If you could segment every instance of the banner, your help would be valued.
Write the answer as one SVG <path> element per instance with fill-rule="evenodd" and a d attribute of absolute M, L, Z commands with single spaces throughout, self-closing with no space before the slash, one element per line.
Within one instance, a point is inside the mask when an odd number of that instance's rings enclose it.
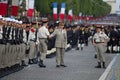
<path fill-rule="evenodd" d="M 18 10 L 19 0 L 12 0 L 12 6 L 11 15 L 13 16 L 17 16 L 18 14 Z"/>
<path fill-rule="evenodd" d="M 120 14 L 120 0 L 116 0 L 116 13 L 119 14 Z"/>
<path fill-rule="evenodd" d="M 54 2 L 53 5 L 53 19 L 56 20 L 57 20 L 58 17 L 57 12 L 57 2 Z"/>
<path fill-rule="evenodd" d="M 65 10 L 66 4 L 64 3 L 62 3 L 61 6 L 60 19 L 63 20 L 64 20 L 65 14 Z"/>
<path fill-rule="evenodd" d="M 27 16 L 32 17 L 34 12 L 34 0 L 29 0 L 28 5 L 28 7 Z"/>
<path fill-rule="evenodd" d="M 71 8 L 68 12 L 68 20 L 70 20 L 71 21 L 73 17 L 73 13 Z"/>
<path fill-rule="evenodd" d="M 0 15 L 4 16 L 7 15 L 8 5 L 8 0 L 0 0 Z"/>

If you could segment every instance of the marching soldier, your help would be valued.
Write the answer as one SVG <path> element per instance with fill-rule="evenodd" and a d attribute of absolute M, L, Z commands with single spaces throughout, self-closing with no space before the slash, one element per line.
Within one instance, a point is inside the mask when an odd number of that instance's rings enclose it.
<path fill-rule="evenodd" d="M 85 41 L 84 28 L 81 28 L 80 26 L 79 31 L 79 44 L 78 44 L 80 48 L 81 46 L 81 50 L 83 50 L 84 45 Z"/>
<path fill-rule="evenodd" d="M 88 46 L 88 39 L 90 35 L 90 33 L 88 27 L 89 26 L 84 26 L 86 27 L 84 32 L 86 33 L 84 33 L 85 37 L 85 45 Z"/>
<path fill-rule="evenodd" d="M 112 50 L 111 51 L 112 53 L 116 52 L 117 48 L 118 37 L 118 35 L 119 37 L 118 32 L 115 26 L 113 26 L 111 31 L 110 32 L 110 36 L 111 48 Z"/>

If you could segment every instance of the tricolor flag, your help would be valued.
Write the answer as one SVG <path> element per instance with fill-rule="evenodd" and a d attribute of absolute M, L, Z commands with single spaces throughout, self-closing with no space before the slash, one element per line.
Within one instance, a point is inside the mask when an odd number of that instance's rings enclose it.
<path fill-rule="evenodd" d="M 71 8 L 68 13 L 68 20 L 70 20 L 71 21 L 73 17 L 73 13 Z"/>
<path fill-rule="evenodd" d="M 66 4 L 64 3 L 62 3 L 61 6 L 60 19 L 63 20 L 65 16 L 65 10 Z"/>
<path fill-rule="evenodd" d="M 0 0 L 0 15 L 4 16 L 7 15 L 8 5 L 8 0 Z"/>
<path fill-rule="evenodd" d="M 56 20 L 57 20 L 58 17 L 57 12 L 57 2 L 54 2 L 53 5 L 53 19 Z"/>
<path fill-rule="evenodd" d="M 29 0 L 28 5 L 28 7 L 27 16 L 32 17 L 33 16 L 34 8 L 34 0 Z"/>
<path fill-rule="evenodd" d="M 17 16 L 18 14 L 18 10 L 19 0 L 12 0 L 12 6 L 11 15 L 13 16 Z"/>

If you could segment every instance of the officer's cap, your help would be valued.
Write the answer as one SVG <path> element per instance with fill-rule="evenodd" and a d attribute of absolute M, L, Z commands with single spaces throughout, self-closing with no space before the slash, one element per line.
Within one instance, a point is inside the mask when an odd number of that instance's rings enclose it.
<path fill-rule="evenodd" d="M 48 22 L 48 18 L 44 17 L 42 19 L 42 23 L 44 23 Z"/>

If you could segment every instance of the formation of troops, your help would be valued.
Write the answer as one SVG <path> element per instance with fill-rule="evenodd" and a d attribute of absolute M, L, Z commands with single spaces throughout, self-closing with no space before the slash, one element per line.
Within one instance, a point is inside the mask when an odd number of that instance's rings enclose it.
<path fill-rule="evenodd" d="M 36 59 L 40 54 L 39 55 L 37 54 L 39 51 L 39 41 L 37 38 L 38 29 L 42 27 L 44 23 L 42 20 L 42 23 L 32 23 L 24 22 L 18 19 L 5 18 L 5 17 L 0 16 L 0 70 L 6 69 L 6 68 L 8 69 L 12 67 L 15 68 L 15 66 L 22 66 L 24 67 L 28 65 L 34 64 L 38 62 L 38 59 Z M 96 27 L 99 26 L 100 26 L 102 31 L 110 38 L 109 42 L 107 44 L 107 48 L 106 52 L 109 53 L 120 53 L 120 26 L 118 25 L 106 25 L 96 24 L 92 25 L 72 24 L 65 24 L 64 28 L 67 32 L 67 47 L 75 48 L 77 50 L 82 49 L 80 50 L 84 50 L 84 46 L 88 46 L 90 41 L 89 41 L 95 33 L 96 31 Z M 55 37 L 51 37 L 53 38 L 48 39 L 48 43 L 47 47 L 49 51 L 50 50 L 55 47 Z M 48 27 L 49 33 L 52 34 L 57 27 L 59 23 L 54 23 L 56 24 L 49 24 Z M 28 61 L 26 64 L 26 59 L 28 59 Z M 45 67 L 45 66 L 46 65 L 42 66 Z"/>

